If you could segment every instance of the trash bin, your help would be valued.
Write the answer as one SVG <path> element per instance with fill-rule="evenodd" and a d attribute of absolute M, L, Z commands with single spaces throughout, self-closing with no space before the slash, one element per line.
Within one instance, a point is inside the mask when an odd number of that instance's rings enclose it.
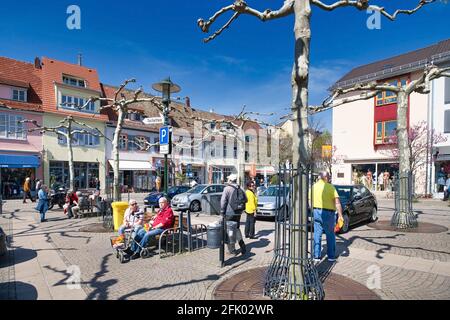
<path fill-rule="evenodd" d="M 220 248 L 221 243 L 222 231 L 222 225 L 219 221 L 219 223 L 215 222 L 217 223 L 209 224 L 207 227 L 207 247 L 211 249 L 215 249 Z"/>
<path fill-rule="evenodd" d="M 123 222 L 125 210 L 128 208 L 129 204 L 126 202 L 114 202 L 111 204 L 113 211 L 113 218 L 114 230 L 117 231 L 122 224 Z"/>

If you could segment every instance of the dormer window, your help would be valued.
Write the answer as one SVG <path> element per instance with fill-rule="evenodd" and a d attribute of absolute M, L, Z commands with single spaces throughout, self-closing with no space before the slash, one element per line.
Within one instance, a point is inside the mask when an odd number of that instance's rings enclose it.
<path fill-rule="evenodd" d="M 69 76 L 63 76 L 63 83 L 73 86 L 82 87 L 82 88 L 86 88 L 86 81 L 82 79 Z"/>
<path fill-rule="evenodd" d="M 26 94 L 26 90 L 22 89 L 13 89 L 12 92 L 13 92 L 12 96 L 12 100 L 21 101 L 26 102 L 27 100 Z"/>

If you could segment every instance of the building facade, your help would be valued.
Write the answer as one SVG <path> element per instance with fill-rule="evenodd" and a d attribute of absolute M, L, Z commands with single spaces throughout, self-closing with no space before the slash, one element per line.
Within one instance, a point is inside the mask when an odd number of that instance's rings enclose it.
<path fill-rule="evenodd" d="M 384 92 L 369 100 L 361 100 L 342 105 L 333 109 L 333 145 L 340 156 L 341 161 L 333 166 L 333 183 L 341 184 L 364 183 L 371 186 L 373 190 L 392 190 L 393 184 L 393 178 L 398 171 L 398 154 L 395 136 L 397 125 L 397 99 L 395 93 L 389 92 Z M 427 63 L 432 62 L 440 66 L 444 65 L 450 57 L 450 40 L 446 40 L 432 46 L 355 68 L 347 74 L 332 87 L 344 88 L 352 86 L 357 83 L 372 81 L 385 82 L 402 86 L 420 77 Z M 415 126 L 430 126 L 430 95 L 415 93 L 410 94 L 408 104 L 408 130 Z M 416 155 L 421 164 L 414 172 L 414 186 L 416 194 L 422 194 L 429 193 L 426 187 L 430 180 L 429 168 L 431 156 L 425 153 Z M 439 96 L 444 96 L 444 89 L 440 88 Z M 372 183 L 367 182 L 367 177 L 372 177 Z M 386 180 L 387 176 L 388 184 L 382 183 L 381 179 Z M 432 150 L 431 141 L 428 150 Z M 424 136 L 425 142 L 428 137 Z"/>

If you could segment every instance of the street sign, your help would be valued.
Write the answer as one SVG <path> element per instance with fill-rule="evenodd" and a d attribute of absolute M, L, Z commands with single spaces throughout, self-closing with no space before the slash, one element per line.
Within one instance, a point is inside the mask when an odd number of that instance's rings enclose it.
<path fill-rule="evenodd" d="M 193 178 L 193 172 L 187 172 L 187 177 L 189 178 Z"/>
<path fill-rule="evenodd" d="M 170 146 L 170 126 L 165 126 L 160 128 L 159 136 L 160 152 L 162 154 L 170 154 L 171 149 Z"/>
<path fill-rule="evenodd" d="M 142 120 L 143 123 L 147 125 L 156 124 L 162 124 L 164 123 L 164 119 L 160 117 L 154 117 L 150 118 L 146 118 Z"/>

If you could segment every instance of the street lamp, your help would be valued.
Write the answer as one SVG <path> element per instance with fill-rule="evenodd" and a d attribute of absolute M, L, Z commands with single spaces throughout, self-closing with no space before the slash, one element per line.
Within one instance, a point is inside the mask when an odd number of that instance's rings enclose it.
<path fill-rule="evenodd" d="M 164 106 L 163 112 L 164 122 L 164 126 L 169 126 L 169 116 L 170 108 L 169 110 L 170 102 L 170 97 L 171 93 L 177 93 L 182 89 L 177 85 L 172 82 L 169 76 L 168 78 L 161 81 L 162 82 L 155 83 L 151 86 L 154 90 L 162 93 L 162 102 Z M 168 155 L 166 152 L 164 155 L 165 162 L 164 163 L 164 192 L 167 196 L 168 188 Z M 169 153 L 171 149 L 169 145 Z M 170 138 L 168 143 L 171 143 Z"/>

